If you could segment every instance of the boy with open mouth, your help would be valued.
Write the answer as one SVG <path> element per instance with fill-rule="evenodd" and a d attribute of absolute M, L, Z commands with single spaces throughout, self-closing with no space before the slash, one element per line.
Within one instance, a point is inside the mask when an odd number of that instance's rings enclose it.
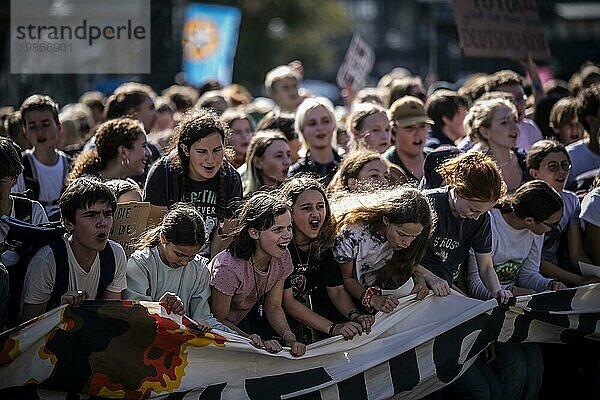
<path fill-rule="evenodd" d="M 113 214 L 116 208 L 116 200 L 114 195 L 105 183 L 89 178 L 78 178 L 67 187 L 60 199 L 60 208 L 63 224 L 67 232 L 60 240 L 50 243 L 39 250 L 29 264 L 25 278 L 21 321 L 26 321 L 62 304 L 79 305 L 86 299 L 109 300 L 121 300 L 121 293 L 126 287 L 126 257 L 122 247 L 108 238 L 113 222 Z"/>

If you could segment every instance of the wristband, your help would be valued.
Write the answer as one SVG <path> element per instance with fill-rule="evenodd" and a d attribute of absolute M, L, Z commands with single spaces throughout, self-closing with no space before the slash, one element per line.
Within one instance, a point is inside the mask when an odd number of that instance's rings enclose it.
<path fill-rule="evenodd" d="M 369 312 L 373 311 L 375 309 L 371 306 L 370 302 L 373 296 L 375 295 L 379 295 L 381 294 L 381 290 L 379 287 L 375 286 L 370 286 L 365 290 L 361 296 L 361 303 L 365 309 Z"/>
<path fill-rule="evenodd" d="M 336 323 L 332 323 L 329 328 L 328 334 L 330 337 L 333 336 L 333 332 L 337 324 Z"/>

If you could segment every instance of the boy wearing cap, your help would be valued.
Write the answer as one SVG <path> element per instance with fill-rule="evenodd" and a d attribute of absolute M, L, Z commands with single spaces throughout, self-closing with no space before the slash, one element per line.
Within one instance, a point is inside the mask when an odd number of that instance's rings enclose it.
<path fill-rule="evenodd" d="M 418 98 L 410 96 L 404 96 L 393 103 L 390 108 L 392 130 L 396 144 L 384 153 L 386 159 L 399 167 L 407 177 L 408 181 L 419 182 L 423 176 L 424 170 L 423 171 L 425 155 L 423 151 L 426 143 L 428 132 L 428 125 L 432 125 L 433 121 L 427 116 L 423 102 Z"/>

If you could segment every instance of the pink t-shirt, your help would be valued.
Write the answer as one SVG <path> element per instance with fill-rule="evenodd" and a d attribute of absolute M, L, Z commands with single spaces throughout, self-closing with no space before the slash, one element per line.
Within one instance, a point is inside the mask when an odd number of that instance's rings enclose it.
<path fill-rule="evenodd" d="M 232 297 L 231 308 L 226 319 L 237 326 L 240 322 L 263 295 L 273 288 L 278 281 L 285 279 L 294 271 L 290 253 L 286 251 L 282 259 L 271 258 L 268 270 L 264 272 L 253 268 L 250 262 L 233 256 L 226 249 L 214 257 L 208 266 L 211 276 L 210 284 L 224 294 Z"/>

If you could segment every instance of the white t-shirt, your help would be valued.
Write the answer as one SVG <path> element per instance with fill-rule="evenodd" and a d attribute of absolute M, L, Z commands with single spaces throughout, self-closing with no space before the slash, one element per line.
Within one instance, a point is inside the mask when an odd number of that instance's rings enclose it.
<path fill-rule="evenodd" d="M 541 254 L 544 236 L 535 234 L 527 228 L 518 230 L 510 226 L 503 217 L 499 209 L 491 209 L 490 218 L 492 233 L 492 254 L 493 264 L 503 288 L 509 288 L 515 285 L 540 292 L 548 289 L 551 279 L 543 277 L 540 272 Z M 474 298 L 487 299 L 493 297 L 480 279 L 475 254 L 470 252 L 468 266 L 468 284 L 470 293 Z"/>
<path fill-rule="evenodd" d="M 600 167 L 600 154 L 597 154 L 591 151 L 588 146 L 589 142 L 589 138 L 584 138 L 565 147 L 569 155 L 572 164 L 569 173 L 565 187 L 571 189 L 571 186 L 574 182 L 576 177 L 586 172 Z"/>
<path fill-rule="evenodd" d="M 594 189 L 587 194 L 585 196 L 581 203 L 581 208 L 580 219 L 596 226 L 600 226 L 600 187 Z"/>
<path fill-rule="evenodd" d="M 58 199 L 60 198 L 64 184 L 65 172 L 64 167 L 66 163 L 64 159 L 66 156 L 63 152 L 58 152 L 58 161 L 53 165 L 49 166 L 42 163 L 37 159 L 31 150 L 25 151 L 30 153 L 38 178 L 40 190 L 37 200 L 45 204 L 45 208 L 47 215 L 51 216 L 59 211 Z M 17 184 L 12 188 L 12 192 L 25 192 L 27 189 L 23 174 L 20 174 L 17 180 Z"/>
<path fill-rule="evenodd" d="M 534 121 L 525 117 L 522 122 L 518 124 L 519 128 L 519 131 L 516 144 L 516 148 L 523 151 L 528 152 L 531 146 L 538 141 L 544 139 L 541 131 Z"/>
<path fill-rule="evenodd" d="M 50 246 L 45 246 L 39 250 L 30 262 L 25 276 L 22 301 L 29 304 L 41 304 L 49 301 L 56 280 L 56 264 Z M 66 234 L 63 238 L 66 244 L 69 267 L 69 278 L 68 291 L 81 290 L 88 292 L 88 299 L 96 299 L 97 289 L 100 277 L 100 259 L 97 253 L 89 272 L 85 272 L 76 260 Z M 108 291 L 119 293 L 126 288 L 126 257 L 123 248 L 116 242 L 108 239 L 108 244 L 112 246 L 115 262 L 115 273 L 113 281 L 107 287 Z"/>
<path fill-rule="evenodd" d="M 36 225 L 48 222 L 48 218 L 45 211 L 43 207 L 40 203 L 36 201 L 32 201 L 32 207 L 31 224 Z M 0 223 L 0 243 L 4 242 L 4 240 L 9 229 L 7 225 L 1 222 Z M 11 195 L 11 203 L 12 201 L 10 217 L 15 218 L 15 212 L 14 201 Z"/>

